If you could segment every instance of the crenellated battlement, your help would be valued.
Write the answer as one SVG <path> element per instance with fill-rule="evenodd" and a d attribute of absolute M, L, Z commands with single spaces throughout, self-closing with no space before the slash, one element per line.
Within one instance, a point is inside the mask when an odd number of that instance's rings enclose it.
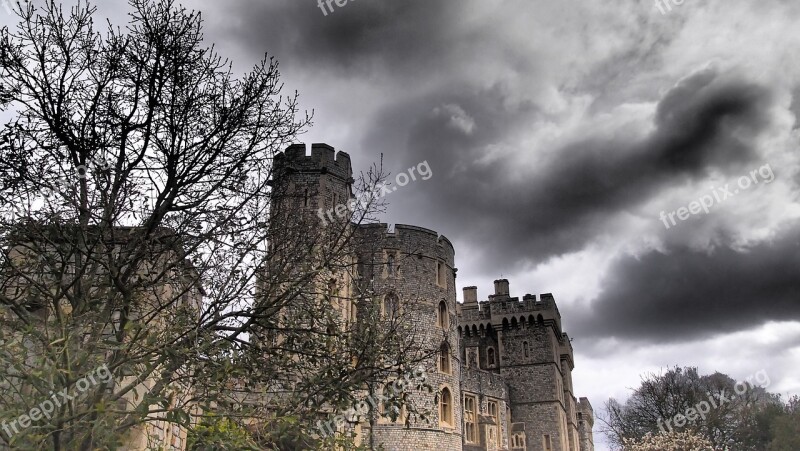
<path fill-rule="evenodd" d="M 342 151 L 337 151 L 330 145 L 323 143 L 312 143 L 311 148 L 311 153 L 307 154 L 306 143 L 291 144 L 284 152 L 275 155 L 274 162 L 276 174 L 285 169 L 291 172 L 310 172 L 333 175 L 345 180 L 352 180 L 352 168 L 349 154 Z"/>
<path fill-rule="evenodd" d="M 539 299 L 533 294 L 526 294 L 521 301 L 518 297 L 506 297 L 502 299 L 493 299 L 491 295 L 489 300 L 472 303 L 467 302 L 460 304 L 459 313 L 460 317 L 467 321 L 474 319 L 487 319 L 493 315 L 506 315 L 532 313 L 541 313 L 545 312 L 552 313 L 560 319 L 560 314 L 551 293 L 540 294 Z"/>
<path fill-rule="evenodd" d="M 502 327 L 529 324 L 551 324 L 559 337 L 561 334 L 561 317 L 553 295 L 549 293 L 541 293 L 538 297 L 532 294 L 525 294 L 522 299 L 509 296 L 509 284 L 507 279 L 494 280 L 494 294 L 488 296 L 488 300 L 478 302 L 477 287 L 464 287 L 464 302 L 457 305 L 457 313 L 460 324 L 466 327 L 478 327 L 483 326 Z"/>
<path fill-rule="evenodd" d="M 452 266 L 454 262 L 455 249 L 449 239 L 433 230 L 417 226 L 402 224 L 397 224 L 392 227 L 386 223 L 376 223 L 372 224 L 362 224 L 358 227 L 373 239 L 382 242 L 385 248 L 393 248 L 423 255 L 447 255 L 448 264 Z"/>

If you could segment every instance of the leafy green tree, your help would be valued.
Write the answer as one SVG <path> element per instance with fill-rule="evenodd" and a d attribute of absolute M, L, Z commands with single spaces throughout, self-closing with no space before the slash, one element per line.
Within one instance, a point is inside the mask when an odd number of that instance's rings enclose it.
<path fill-rule="evenodd" d="M 787 404 L 784 414 L 775 418 L 772 427 L 773 440 L 769 445 L 768 451 L 792 451 L 800 449 L 800 397 L 795 396 Z"/>
<path fill-rule="evenodd" d="M 260 449 L 253 439 L 252 434 L 243 427 L 228 419 L 215 418 L 212 416 L 207 416 L 203 421 L 189 432 L 187 443 L 187 451 L 256 451 Z"/>

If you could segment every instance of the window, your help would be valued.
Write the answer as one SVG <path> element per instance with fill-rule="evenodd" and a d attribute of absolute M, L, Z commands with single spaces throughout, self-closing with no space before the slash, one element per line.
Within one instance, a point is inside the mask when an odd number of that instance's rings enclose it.
<path fill-rule="evenodd" d="M 476 412 L 475 407 L 476 401 L 474 396 L 465 396 L 464 401 L 464 433 L 465 441 L 469 443 L 477 443 L 476 424 Z"/>
<path fill-rule="evenodd" d="M 555 380 L 556 384 L 556 395 L 559 400 L 563 402 L 564 401 L 563 396 L 563 391 L 561 378 L 557 376 Z"/>
<path fill-rule="evenodd" d="M 385 297 L 384 301 L 383 312 L 386 318 L 392 321 L 396 319 L 399 315 L 399 300 L 395 294 L 391 293 Z"/>
<path fill-rule="evenodd" d="M 487 350 L 487 365 L 492 368 L 495 364 L 495 350 L 491 347 L 490 346 Z"/>
<path fill-rule="evenodd" d="M 511 447 L 517 449 L 524 449 L 525 447 L 525 437 L 524 432 L 520 433 L 517 433 L 513 434 L 511 441 Z"/>
<path fill-rule="evenodd" d="M 379 424 L 401 424 L 405 422 L 406 413 L 405 406 L 399 406 L 394 402 L 390 401 L 388 397 L 383 396 L 384 390 L 379 388 L 377 397 L 378 401 L 378 416 L 377 420 Z"/>
<path fill-rule="evenodd" d="M 490 416 L 493 420 L 497 421 L 498 417 L 498 405 L 496 401 L 488 401 L 488 416 Z"/>
<path fill-rule="evenodd" d="M 326 344 L 326 348 L 328 352 L 332 352 L 334 350 L 335 338 L 335 331 L 333 327 L 329 325 L 326 329 L 326 334 L 325 338 Z"/>
<path fill-rule="evenodd" d="M 524 341 L 523 344 L 523 353 L 525 358 L 528 358 L 529 356 L 529 346 L 527 341 Z"/>
<path fill-rule="evenodd" d="M 442 287 L 446 287 L 447 284 L 446 279 L 446 275 L 445 271 L 446 265 L 442 262 L 437 262 L 437 267 L 436 276 L 437 284 Z"/>
<path fill-rule="evenodd" d="M 544 435 L 543 438 L 543 442 L 544 450 L 547 451 L 551 451 L 552 449 L 552 445 L 551 436 L 549 435 Z"/>
<path fill-rule="evenodd" d="M 437 326 L 446 329 L 449 327 L 449 319 L 447 306 L 445 301 L 440 301 L 438 309 Z"/>
<path fill-rule="evenodd" d="M 499 428 L 499 424 L 498 405 L 497 401 L 493 401 L 489 400 L 487 404 L 488 415 L 491 419 L 493 424 L 489 429 L 489 441 L 493 443 L 498 447 L 500 446 L 499 439 L 499 434 L 496 433 Z"/>
<path fill-rule="evenodd" d="M 443 342 L 440 347 L 440 355 L 439 368 L 440 372 L 447 374 L 451 374 L 450 355 L 450 348 L 447 342 Z"/>
<path fill-rule="evenodd" d="M 387 257 L 387 275 L 392 278 L 395 274 L 395 258 L 394 254 L 389 254 Z"/>
<path fill-rule="evenodd" d="M 441 389 L 440 406 L 440 423 L 446 426 L 452 427 L 453 422 L 452 405 L 452 396 L 449 388 L 445 387 Z"/>
<path fill-rule="evenodd" d="M 333 300 L 334 297 L 338 297 L 339 293 L 336 279 L 332 278 L 328 281 L 327 293 L 329 300 Z"/>
<path fill-rule="evenodd" d="M 497 438 L 498 437 L 497 432 L 497 428 L 493 425 L 489 425 L 487 428 L 488 443 L 494 443 L 496 447 L 497 445 L 499 448 L 499 442 Z"/>

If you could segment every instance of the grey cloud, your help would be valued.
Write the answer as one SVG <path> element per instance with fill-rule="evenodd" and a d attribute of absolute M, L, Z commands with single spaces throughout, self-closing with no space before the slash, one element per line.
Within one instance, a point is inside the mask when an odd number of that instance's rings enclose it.
<path fill-rule="evenodd" d="M 733 250 L 729 244 L 715 247 L 710 251 L 676 247 L 664 252 L 652 251 L 640 257 L 623 256 L 616 261 L 603 283 L 604 291 L 593 302 L 590 310 L 571 311 L 570 328 L 580 331 L 583 338 L 600 336 L 651 342 L 684 342 L 759 326 L 768 321 L 800 320 L 800 278 L 796 275 L 800 264 L 800 230 L 792 230 L 771 242 L 766 242 L 742 251 Z"/>
<path fill-rule="evenodd" d="M 582 248 L 608 227 L 609 221 L 659 194 L 665 188 L 703 177 L 712 169 L 732 174 L 759 158 L 753 142 L 769 126 L 774 97 L 768 88 L 733 75 L 709 69 L 692 75 L 668 92 L 658 104 L 654 131 L 642 140 L 586 138 L 559 149 L 552 160 L 544 160 L 526 178 L 511 178 L 515 164 L 506 158 L 488 162 L 478 162 L 492 145 L 515 146 L 513 138 L 523 132 L 525 127 L 543 118 L 543 113 L 533 103 L 519 102 L 500 87 L 478 91 L 464 88 L 448 95 L 418 99 L 379 118 L 365 142 L 364 148 L 379 148 L 390 135 L 389 147 L 402 153 L 405 164 L 427 159 L 438 173 L 429 185 L 419 186 L 417 195 L 399 199 L 400 211 L 413 213 L 413 219 L 434 227 L 453 238 L 479 246 L 485 257 L 482 268 L 512 267 L 527 259 L 540 260 Z M 475 121 L 472 134 L 448 126 L 449 116 L 431 114 L 438 105 L 456 104 Z M 411 124 L 407 136 L 392 132 L 399 124 Z"/>

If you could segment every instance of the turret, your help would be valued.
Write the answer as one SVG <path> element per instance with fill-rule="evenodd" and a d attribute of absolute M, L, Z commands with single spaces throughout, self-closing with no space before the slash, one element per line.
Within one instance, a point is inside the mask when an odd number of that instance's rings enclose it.
<path fill-rule="evenodd" d="M 305 144 L 292 144 L 283 152 L 274 156 L 271 181 L 272 195 L 271 216 L 273 220 L 284 211 L 281 222 L 304 220 L 309 227 L 318 227 L 321 220 L 323 227 L 337 220 L 348 220 L 341 215 L 336 215 L 336 208 L 340 206 L 339 211 L 346 207 L 353 196 L 352 190 L 353 180 L 350 156 L 342 151 L 336 152 L 334 148 L 324 143 L 314 143 L 311 147 L 311 154 L 307 156 Z"/>

